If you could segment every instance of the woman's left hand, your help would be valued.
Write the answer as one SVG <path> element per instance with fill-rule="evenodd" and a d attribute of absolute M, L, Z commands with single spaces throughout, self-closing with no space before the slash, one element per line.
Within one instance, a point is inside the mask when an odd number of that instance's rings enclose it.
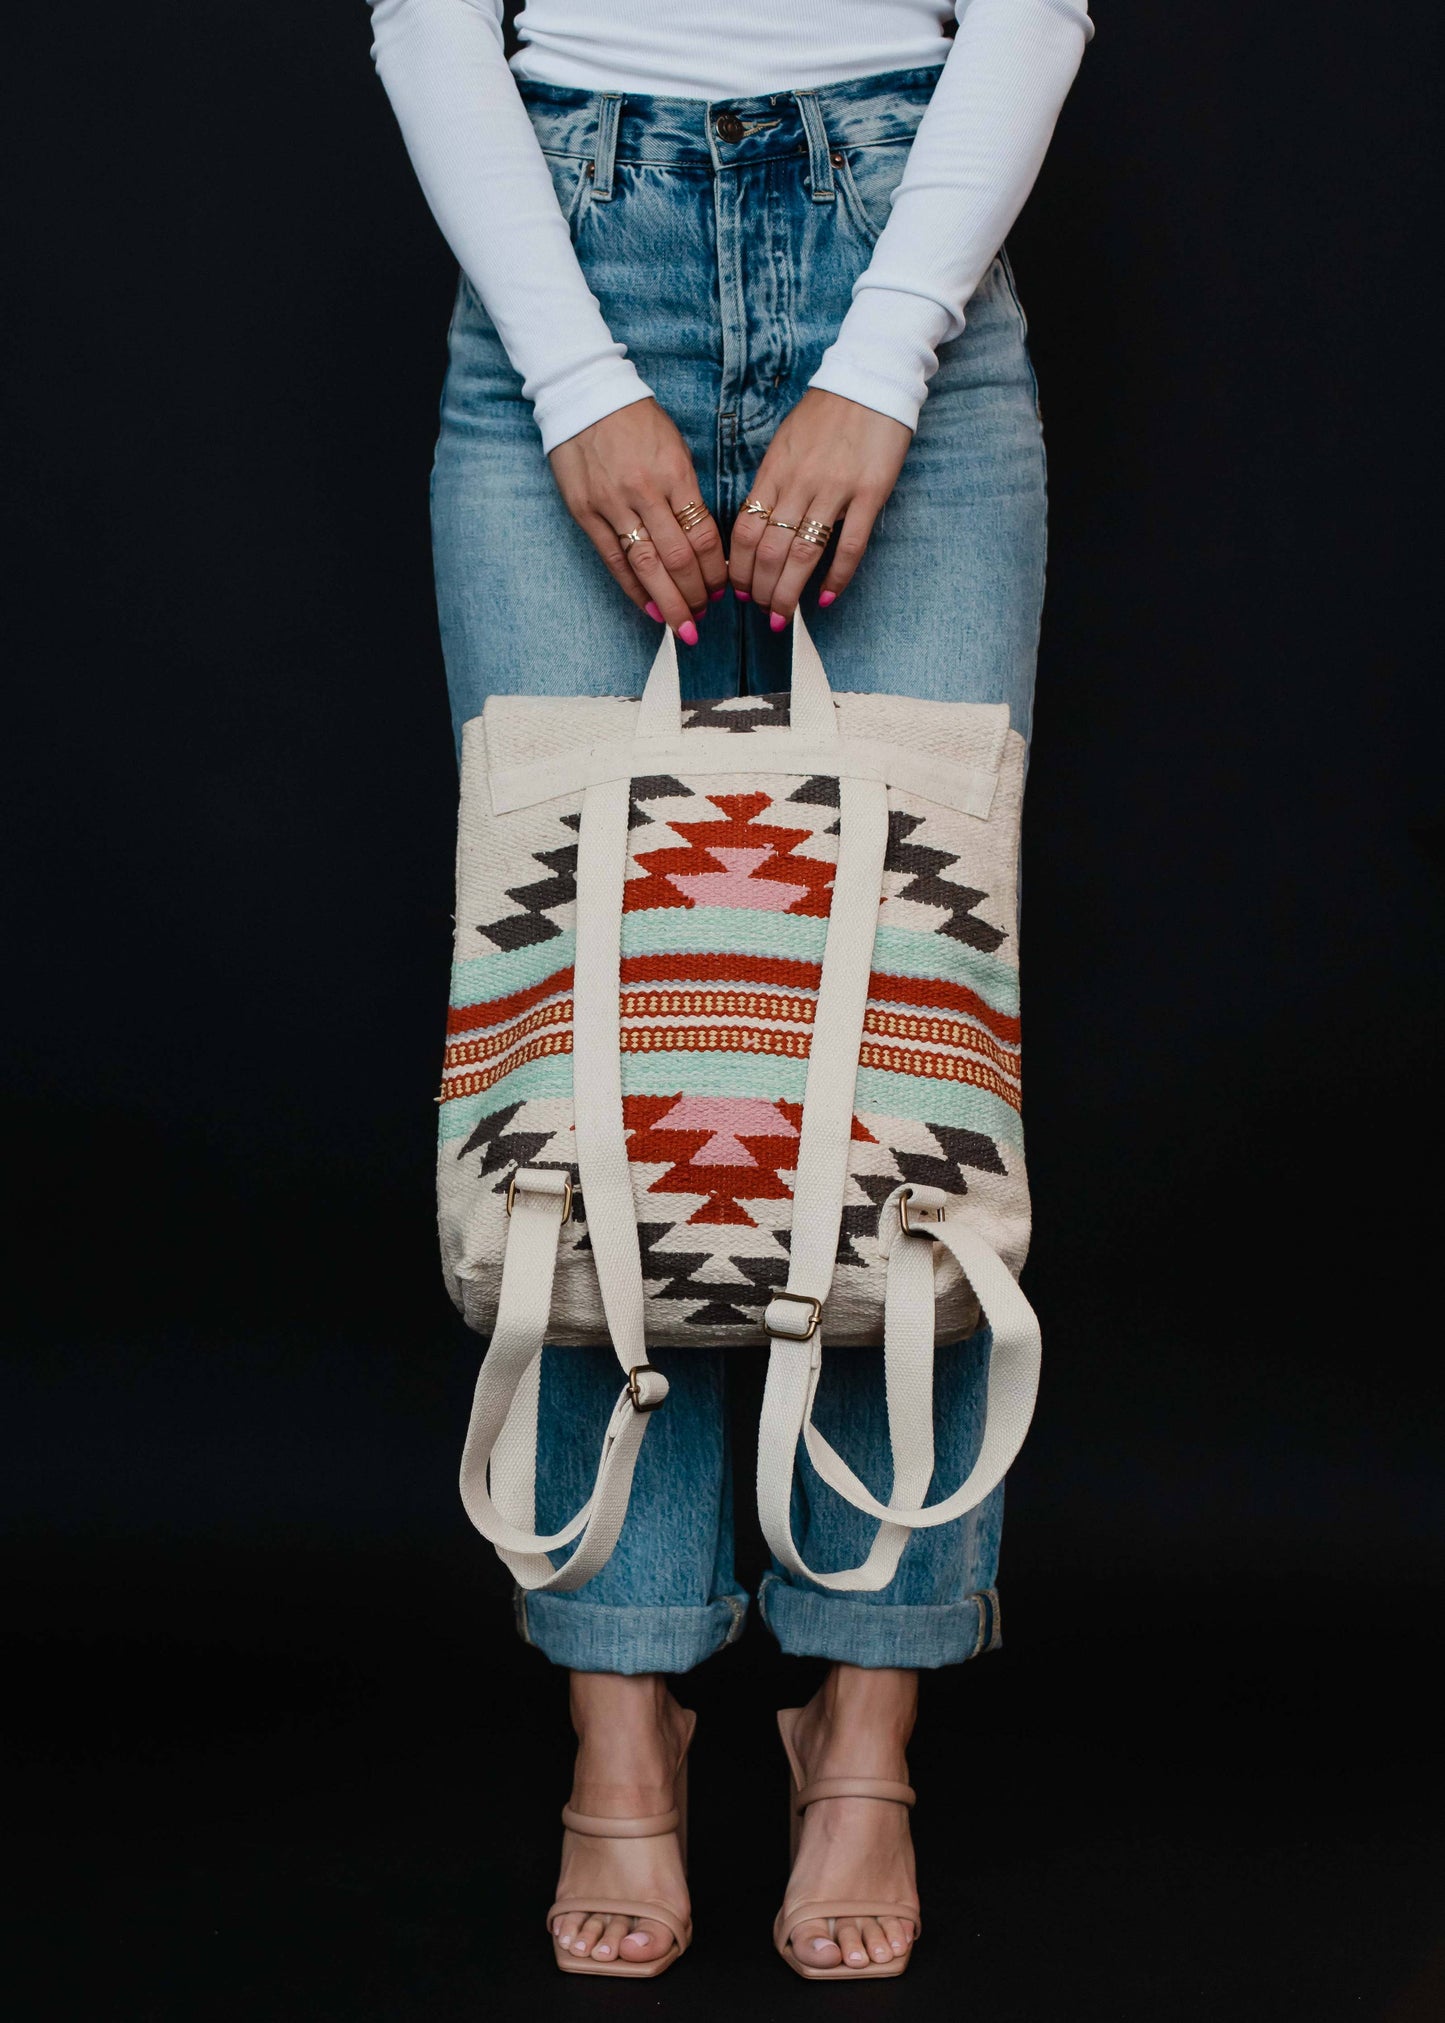
<path fill-rule="evenodd" d="M 806 584 L 823 551 L 794 532 L 808 520 L 840 527 L 836 549 L 820 592 L 819 605 L 831 603 L 851 579 L 866 548 L 875 519 L 894 488 L 913 437 L 911 430 L 891 417 L 831 392 L 810 387 L 781 423 L 765 455 L 748 496 L 770 509 L 771 521 L 744 510 L 737 515 L 730 537 L 729 576 L 735 591 L 771 610 L 773 630 L 784 629 Z"/>

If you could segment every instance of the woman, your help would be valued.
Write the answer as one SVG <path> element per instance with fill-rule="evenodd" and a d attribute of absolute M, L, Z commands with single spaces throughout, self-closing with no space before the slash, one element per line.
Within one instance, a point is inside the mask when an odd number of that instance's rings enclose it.
<path fill-rule="evenodd" d="M 1037 395 L 1003 240 L 1031 187 L 1091 29 L 1084 0 L 959 0 L 952 41 L 938 0 L 739 0 L 712 16 L 647 0 L 530 0 L 515 25 L 522 46 L 508 67 L 495 0 L 372 0 L 376 60 L 425 192 L 461 266 L 431 498 L 439 608 L 456 731 L 494 690 L 635 694 L 663 623 L 683 642 L 687 690 L 695 701 L 786 686 L 789 618 L 804 605 L 835 687 L 1006 704 L 1027 739 L 1044 572 L 1044 466 Z M 653 1974 L 676 1960 L 691 1931 L 675 1808 L 691 1722 L 664 1683 L 738 1635 L 747 1605 L 733 1578 L 721 1353 L 693 1350 L 664 1364 L 673 1390 L 639 1464 L 626 1529 L 608 1567 L 578 1591 L 522 1597 L 522 1634 L 570 1673 L 577 1755 L 552 1932 L 556 1962 L 571 1971 Z M 835 1594 L 772 1570 L 758 1600 L 784 1650 L 830 1661 L 823 1688 L 788 1726 L 796 1777 L 812 1787 L 775 1943 L 798 1972 L 837 1980 L 903 1971 L 919 1928 L 905 1761 L 920 1668 L 959 1663 L 996 1643 L 1000 1491 L 958 1523 L 914 1534 L 891 1585 L 877 1594 Z M 538 1520 L 571 1508 L 613 1393 L 609 1351 L 570 1349 L 544 1355 Z M 878 1352 L 838 1354 L 819 1417 L 865 1479 L 887 1478 Z M 938 1363 L 939 1479 L 967 1470 L 978 1436 L 986 1337 Z M 805 1545 L 840 1565 L 867 1544 L 867 1521 L 831 1497 L 803 1463 Z"/>

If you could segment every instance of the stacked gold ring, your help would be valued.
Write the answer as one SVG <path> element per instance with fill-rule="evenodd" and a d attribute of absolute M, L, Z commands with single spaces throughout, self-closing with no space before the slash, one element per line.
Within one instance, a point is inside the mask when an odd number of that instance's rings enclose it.
<path fill-rule="evenodd" d="M 675 510 L 675 517 L 684 531 L 690 531 L 710 517 L 708 511 L 699 501 L 693 500 Z"/>
<path fill-rule="evenodd" d="M 832 524 L 810 518 L 805 520 L 797 531 L 798 538 L 811 545 L 822 547 L 826 546 L 833 530 Z"/>

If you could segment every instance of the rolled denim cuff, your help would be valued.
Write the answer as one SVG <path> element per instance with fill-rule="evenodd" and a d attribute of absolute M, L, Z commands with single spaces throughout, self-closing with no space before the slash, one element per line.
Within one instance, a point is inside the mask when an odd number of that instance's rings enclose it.
<path fill-rule="evenodd" d="M 568 1595 L 530 1594 L 517 1588 L 514 1602 L 519 1635 L 554 1663 L 574 1670 L 631 1674 L 688 1672 L 741 1634 L 747 1611 L 747 1595 L 740 1593 L 726 1595 L 701 1606 L 613 1606 L 587 1603 Z"/>
<path fill-rule="evenodd" d="M 946 1605 L 894 1604 L 793 1586 L 777 1573 L 767 1573 L 759 1586 L 758 1605 L 763 1619 L 785 1653 L 847 1663 L 864 1668 L 932 1669 L 962 1663 L 1000 1645 L 1000 1603 L 996 1589 L 988 1589 Z"/>

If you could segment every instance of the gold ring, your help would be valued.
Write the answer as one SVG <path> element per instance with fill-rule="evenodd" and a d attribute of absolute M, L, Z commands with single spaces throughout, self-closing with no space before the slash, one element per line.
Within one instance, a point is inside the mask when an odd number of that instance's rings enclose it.
<path fill-rule="evenodd" d="M 640 527 L 635 527 L 629 532 L 619 535 L 619 540 L 624 550 L 647 537 L 646 528 Z"/>
<path fill-rule="evenodd" d="M 773 527 L 778 528 L 794 533 L 798 531 L 797 527 L 792 523 L 784 522 L 778 519 L 773 518 L 770 523 Z"/>
<path fill-rule="evenodd" d="M 767 520 L 771 515 L 771 509 L 754 500 L 749 500 L 745 505 L 743 510 L 745 514 L 757 515 Z"/>
<path fill-rule="evenodd" d="M 708 509 L 696 501 L 691 501 L 675 510 L 675 517 L 684 531 L 690 531 L 709 518 Z"/>
<path fill-rule="evenodd" d="M 811 518 L 804 521 L 798 531 L 798 538 L 811 545 L 826 547 L 834 527 L 830 524 Z"/>

